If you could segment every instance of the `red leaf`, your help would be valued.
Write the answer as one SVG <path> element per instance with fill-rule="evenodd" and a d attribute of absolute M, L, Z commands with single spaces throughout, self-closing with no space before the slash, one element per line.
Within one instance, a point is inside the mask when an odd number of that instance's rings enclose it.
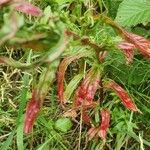
<path fill-rule="evenodd" d="M 25 132 L 26 134 L 31 132 L 34 122 L 37 117 L 40 110 L 40 104 L 38 99 L 37 99 L 35 91 L 34 91 L 32 96 L 32 100 L 31 98 L 27 105 L 25 116 L 24 130 L 24 134 Z"/>
<path fill-rule="evenodd" d="M 89 140 L 91 140 L 95 137 L 96 137 L 99 130 L 99 128 L 93 127 L 92 128 L 91 127 L 87 133 L 89 137 Z"/>
<path fill-rule="evenodd" d="M 87 124 L 87 125 L 90 124 L 91 120 L 90 117 L 86 111 L 87 110 L 83 110 L 82 113 L 82 118 L 83 122 Z"/>
<path fill-rule="evenodd" d="M 93 139 L 95 137 L 99 136 L 99 137 L 103 139 L 101 140 L 106 140 L 106 136 L 108 128 L 109 128 L 110 118 L 110 113 L 108 109 L 102 109 L 101 114 L 101 119 L 102 117 L 101 122 L 101 123 L 100 127 L 94 127 L 90 128 L 88 132 L 89 140 Z"/>
<path fill-rule="evenodd" d="M 122 42 L 118 44 L 118 48 L 123 49 L 123 53 L 124 53 L 126 59 L 126 63 L 129 64 L 132 62 L 134 55 L 134 51 L 132 50 L 136 47 L 132 44 L 127 42 L 122 41 L 124 42 Z"/>
<path fill-rule="evenodd" d="M 65 103 L 64 96 L 64 82 L 65 72 L 69 64 L 74 61 L 82 57 L 83 57 L 83 53 L 82 55 L 72 56 L 67 57 L 61 61 L 61 62 L 58 69 L 57 78 L 57 87 L 58 97 L 61 103 Z"/>
<path fill-rule="evenodd" d="M 123 34 L 126 41 L 132 44 L 139 50 L 141 54 L 148 58 L 150 58 L 150 40 L 144 38 L 144 37 L 131 33 L 124 31 L 123 30 Z"/>
<path fill-rule="evenodd" d="M 19 2 L 15 8 L 16 10 L 21 12 L 24 13 L 28 14 L 29 15 L 36 16 L 37 17 L 42 15 L 43 14 L 41 9 L 27 2 L 20 2 L 20 4 Z"/>
<path fill-rule="evenodd" d="M 133 111 L 139 111 L 135 104 L 134 104 L 132 100 L 129 96 L 127 92 L 119 85 L 114 81 L 113 80 L 109 80 L 109 81 L 105 86 L 108 88 L 113 90 L 122 101 L 125 107 Z"/>
<path fill-rule="evenodd" d="M 75 96 L 74 105 L 78 107 L 78 106 L 82 105 L 84 106 L 91 105 L 93 102 L 94 96 L 98 88 L 99 84 L 100 73 L 98 72 L 95 73 L 94 70 L 91 69 L 88 73 L 85 78 L 82 82 L 81 84 L 76 91 Z"/>
<path fill-rule="evenodd" d="M 106 139 L 107 129 L 109 128 L 110 118 L 110 113 L 108 109 L 102 109 L 101 114 L 101 118 L 102 118 L 99 132 L 98 133 L 98 134 L 104 141 Z"/>

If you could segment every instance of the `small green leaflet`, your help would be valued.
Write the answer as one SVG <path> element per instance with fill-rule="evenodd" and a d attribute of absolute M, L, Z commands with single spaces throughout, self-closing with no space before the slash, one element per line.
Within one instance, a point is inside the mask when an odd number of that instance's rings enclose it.
<path fill-rule="evenodd" d="M 75 76 L 70 82 L 67 86 L 65 92 L 64 91 L 65 100 L 67 100 L 67 102 L 70 98 L 72 94 L 77 87 L 77 86 L 83 77 L 83 74 L 79 74 Z"/>
<path fill-rule="evenodd" d="M 62 118 L 58 119 L 55 123 L 55 129 L 59 130 L 60 131 L 65 133 L 70 130 L 73 124 L 72 123 L 70 119 L 68 118 Z"/>

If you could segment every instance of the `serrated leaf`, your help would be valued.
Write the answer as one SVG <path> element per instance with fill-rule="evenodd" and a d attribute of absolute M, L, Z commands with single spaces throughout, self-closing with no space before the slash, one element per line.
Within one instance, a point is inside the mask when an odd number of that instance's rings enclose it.
<path fill-rule="evenodd" d="M 73 124 L 72 123 L 70 119 L 68 118 L 62 118 L 58 119 L 55 123 L 55 129 L 59 130 L 60 131 L 65 133 L 66 132 L 70 130 Z"/>
<path fill-rule="evenodd" d="M 146 0 L 125 0 L 120 4 L 117 14 L 116 21 L 123 26 L 134 26 L 140 23 L 144 23 L 143 24 L 150 22 L 150 1 Z"/>

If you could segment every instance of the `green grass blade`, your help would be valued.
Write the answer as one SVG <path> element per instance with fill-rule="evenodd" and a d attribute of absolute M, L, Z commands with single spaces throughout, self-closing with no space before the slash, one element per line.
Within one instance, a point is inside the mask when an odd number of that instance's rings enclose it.
<path fill-rule="evenodd" d="M 25 73 L 23 77 L 23 86 L 20 96 L 21 94 L 20 98 L 20 102 L 18 114 L 17 121 L 17 146 L 18 150 L 22 150 L 24 149 L 23 142 L 23 111 L 25 107 L 27 99 L 28 87 L 27 89 L 29 82 L 29 75 Z M 31 56 L 31 52 L 30 52 L 28 57 L 27 62 L 30 62 Z"/>
<path fill-rule="evenodd" d="M 0 149 L 2 150 L 6 150 L 10 148 L 9 147 L 13 139 L 14 133 L 14 131 L 12 132 L 11 133 L 8 137 L 6 141 L 5 141 Z"/>

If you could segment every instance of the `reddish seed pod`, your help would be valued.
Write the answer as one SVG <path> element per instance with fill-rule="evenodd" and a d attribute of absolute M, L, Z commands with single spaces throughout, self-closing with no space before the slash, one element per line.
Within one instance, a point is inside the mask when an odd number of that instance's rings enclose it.
<path fill-rule="evenodd" d="M 98 134 L 104 141 L 106 139 L 107 129 L 108 131 L 110 120 L 110 113 L 108 109 L 102 109 L 101 114 L 101 122 L 100 129 L 98 133 Z"/>
<path fill-rule="evenodd" d="M 133 111 L 139 111 L 135 104 L 134 104 L 132 100 L 129 96 L 127 92 L 119 85 L 114 81 L 113 80 L 109 80 L 109 81 L 105 86 L 108 88 L 113 90 L 122 101 L 122 102 L 126 108 L 127 108 Z"/>
<path fill-rule="evenodd" d="M 26 133 L 26 134 L 31 132 L 34 122 L 37 117 L 40 110 L 40 104 L 38 100 L 37 101 L 34 94 L 31 100 L 30 98 L 30 100 L 27 105 L 26 110 L 25 116 L 24 129 L 24 133 Z"/>

